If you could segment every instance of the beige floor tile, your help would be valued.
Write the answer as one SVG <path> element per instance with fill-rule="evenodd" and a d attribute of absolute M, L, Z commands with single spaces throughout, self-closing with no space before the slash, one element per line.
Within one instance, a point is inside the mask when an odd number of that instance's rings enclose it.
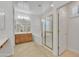
<path fill-rule="evenodd" d="M 53 53 L 48 50 L 42 46 L 39 45 L 33 42 L 27 42 L 29 43 L 24 43 L 16 45 L 14 55 L 11 57 L 54 57 Z M 60 56 L 58 57 L 79 57 L 79 53 L 76 53 L 68 50 L 66 51 Z"/>
<path fill-rule="evenodd" d="M 73 52 L 69 50 L 67 50 L 60 56 L 65 57 L 79 57 L 79 53 Z"/>

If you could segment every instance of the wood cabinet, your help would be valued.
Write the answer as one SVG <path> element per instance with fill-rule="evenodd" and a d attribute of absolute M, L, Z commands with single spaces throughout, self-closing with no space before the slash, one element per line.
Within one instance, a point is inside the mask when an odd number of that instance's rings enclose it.
<path fill-rule="evenodd" d="M 15 42 L 16 44 L 25 42 L 29 42 L 32 41 L 32 33 L 25 33 L 27 34 L 23 33 L 25 34 L 16 34 L 15 37 Z"/>

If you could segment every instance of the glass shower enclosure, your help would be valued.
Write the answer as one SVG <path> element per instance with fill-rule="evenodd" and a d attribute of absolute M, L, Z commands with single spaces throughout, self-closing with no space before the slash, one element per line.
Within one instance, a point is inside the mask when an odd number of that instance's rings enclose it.
<path fill-rule="evenodd" d="M 53 47 L 53 16 L 51 15 L 49 16 L 48 16 L 44 18 L 43 18 L 41 22 L 42 22 L 42 41 L 43 45 L 51 49 L 52 51 Z"/>

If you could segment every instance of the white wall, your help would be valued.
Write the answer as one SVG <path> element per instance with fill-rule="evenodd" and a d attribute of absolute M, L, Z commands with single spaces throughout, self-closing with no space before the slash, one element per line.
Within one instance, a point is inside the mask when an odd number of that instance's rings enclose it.
<path fill-rule="evenodd" d="M 14 41 L 13 28 L 13 13 L 12 2 L 7 1 L 9 2 L 3 1 L 5 2 L 1 1 L 0 2 L 0 8 L 3 9 L 4 9 L 5 13 L 5 31 L 4 31 L 7 35 L 9 39 L 6 47 L 4 50 L 4 52 L 3 50 L 1 54 L 0 52 L 0 56 L 8 56 L 12 54 L 13 54 L 14 48 Z M 5 36 L 3 35 L 5 34 L 0 32 L 1 36 L 0 37 L 3 36 Z M 1 52 L 1 48 L 0 50 Z"/>
<path fill-rule="evenodd" d="M 33 40 L 38 43 L 41 44 L 42 44 L 42 40 L 41 33 L 41 19 L 39 18 L 42 18 L 38 15 L 33 15 L 29 16 L 31 17 L 31 24 L 32 30 Z"/>
<path fill-rule="evenodd" d="M 53 14 L 53 54 L 57 56 L 58 56 L 58 13 L 56 9 L 54 7 Z"/>
<path fill-rule="evenodd" d="M 73 2 L 68 6 L 69 8 L 68 7 L 69 11 L 69 17 L 70 15 L 69 20 L 69 30 L 68 35 L 69 33 L 68 38 L 68 49 L 73 50 L 71 51 L 79 52 L 79 45 L 78 47 L 79 43 L 79 17 L 78 16 L 74 17 L 70 17 L 73 15 L 71 15 L 72 9 L 73 7 L 78 5 L 79 7 L 79 2 Z"/>

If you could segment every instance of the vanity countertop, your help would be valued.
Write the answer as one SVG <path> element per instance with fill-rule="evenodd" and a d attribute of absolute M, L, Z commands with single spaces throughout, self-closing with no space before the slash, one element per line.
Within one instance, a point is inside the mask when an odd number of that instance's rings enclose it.
<path fill-rule="evenodd" d="M 24 34 L 31 33 L 33 32 L 17 32 L 14 34 Z"/>

